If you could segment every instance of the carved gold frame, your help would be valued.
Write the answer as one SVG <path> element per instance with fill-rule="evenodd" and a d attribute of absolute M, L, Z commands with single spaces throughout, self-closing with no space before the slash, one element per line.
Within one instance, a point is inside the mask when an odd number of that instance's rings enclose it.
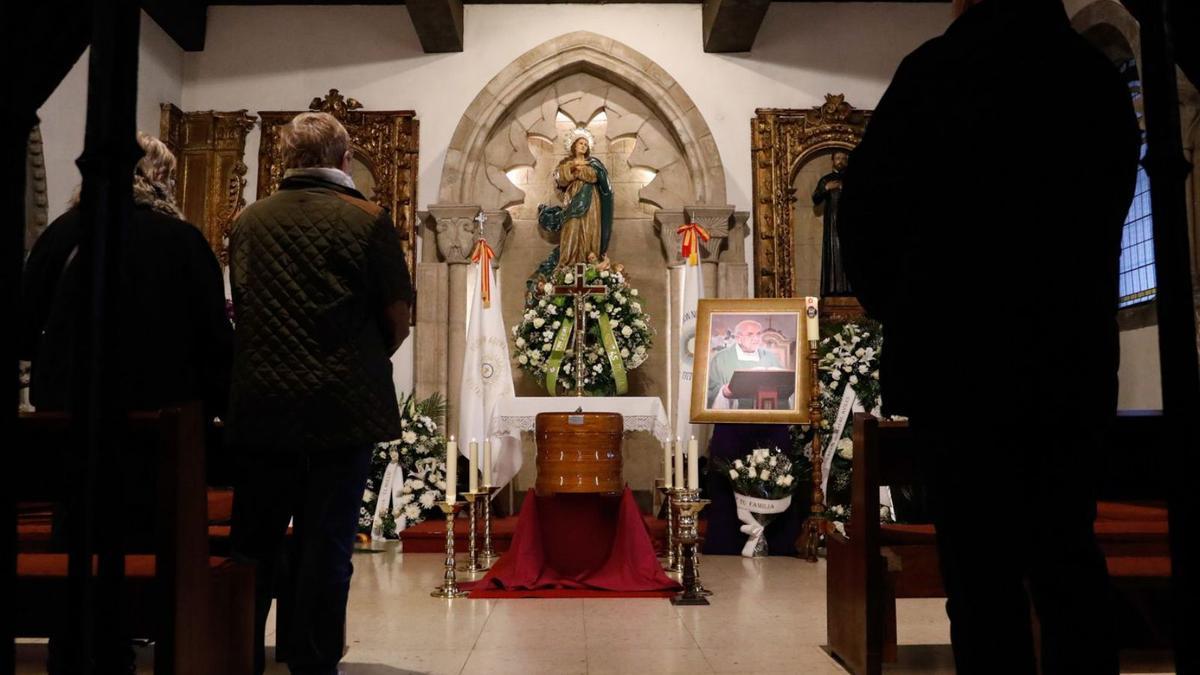
<path fill-rule="evenodd" d="M 808 110 L 786 109 L 757 109 L 752 125 L 752 161 L 753 171 L 755 286 L 756 297 L 791 297 L 795 295 L 794 215 L 795 191 L 793 185 L 797 173 L 804 164 L 820 153 L 836 148 L 852 149 L 860 142 L 871 112 L 857 109 L 845 102 L 844 95 L 827 94 L 825 104 Z"/>
<path fill-rule="evenodd" d="M 416 268 L 414 259 L 419 137 L 419 124 L 414 111 L 366 111 L 358 100 L 342 96 L 337 89 L 331 89 L 326 96 L 313 98 L 308 110 L 328 112 L 338 119 L 347 130 L 355 157 L 367 166 L 376 181 L 374 201 L 390 210 L 395 226 L 400 232 L 410 273 Z M 276 190 L 284 172 L 279 145 L 279 129 L 302 111 L 260 111 L 261 129 L 258 175 L 258 198 L 262 199 Z"/>
<path fill-rule="evenodd" d="M 812 390 L 809 362 L 809 339 L 804 298 L 761 298 L 721 299 L 703 298 L 699 300 L 696 332 L 694 338 L 694 354 L 690 422 L 697 423 L 806 424 L 811 420 L 809 406 Z M 769 410 L 714 409 L 707 406 L 707 387 L 710 359 L 708 346 L 712 330 L 713 314 L 740 314 L 751 315 L 774 314 L 792 316 L 796 322 L 796 352 L 794 356 L 794 400 L 793 407 Z"/>

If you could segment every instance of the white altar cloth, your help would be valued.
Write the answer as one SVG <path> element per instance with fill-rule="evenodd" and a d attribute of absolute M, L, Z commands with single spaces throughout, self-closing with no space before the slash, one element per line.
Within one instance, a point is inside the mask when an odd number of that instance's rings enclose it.
<path fill-rule="evenodd" d="M 585 412 L 608 412 L 622 414 L 624 431 L 643 431 L 653 434 L 660 443 L 666 443 L 671 437 L 671 429 L 666 410 L 658 397 L 584 397 L 563 396 L 559 397 L 509 397 L 498 400 L 489 428 L 493 435 L 519 437 L 523 431 L 534 432 L 536 415 L 542 412 L 573 412 L 581 408 Z"/>

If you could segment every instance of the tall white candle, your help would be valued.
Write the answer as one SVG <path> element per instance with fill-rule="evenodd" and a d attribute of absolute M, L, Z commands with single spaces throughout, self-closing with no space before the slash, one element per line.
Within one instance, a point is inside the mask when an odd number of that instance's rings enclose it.
<path fill-rule="evenodd" d="M 483 444 L 482 467 L 483 487 L 492 487 L 492 452 L 490 438 L 486 438 Z"/>
<path fill-rule="evenodd" d="M 673 487 L 672 474 L 672 463 L 671 446 L 669 440 L 663 444 L 663 458 L 664 480 L 664 487 L 669 488 Z"/>
<path fill-rule="evenodd" d="M 805 313 L 806 323 L 806 336 L 808 341 L 815 341 L 819 340 L 818 301 L 816 297 L 809 296 L 805 298 L 806 315 Z"/>
<path fill-rule="evenodd" d="M 469 445 L 468 452 L 469 480 L 469 490 L 472 494 L 478 491 L 478 464 L 477 460 L 478 454 L 478 444 L 475 439 L 472 439 Z"/>
<path fill-rule="evenodd" d="M 451 503 L 456 502 L 456 483 L 457 479 L 456 470 L 456 462 L 458 454 L 458 446 L 452 435 L 447 445 L 446 468 L 445 472 L 446 480 L 446 502 Z"/>
<path fill-rule="evenodd" d="M 675 440 L 674 465 L 674 487 L 682 489 L 686 488 L 684 471 L 683 446 L 679 438 L 677 436 Z"/>
<path fill-rule="evenodd" d="M 687 478 L 688 482 L 687 486 L 689 490 L 696 490 L 700 489 L 698 463 L 699 458 L 698 443 L 693 435 L 689 441 L 688 450 L 688 474 Z"/>

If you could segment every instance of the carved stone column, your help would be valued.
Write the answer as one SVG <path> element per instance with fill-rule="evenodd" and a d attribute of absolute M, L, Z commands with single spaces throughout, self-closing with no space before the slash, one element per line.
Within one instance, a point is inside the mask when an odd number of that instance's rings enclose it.
<path fill-rule="evenodd" d="M 716 290 L 718 298 L 746 298 L 749 293 L 749 265 L 745 262 L 744 241 L 748 228 L 749 212 L 740 211 L 733 214 L 733 225 L 726 239 L 726 247 L 720 257 Z"/>
<path fill-rule="evenodd" d="M 434 232 L 438 257 L 447 268 L 446 281 L 447 294 L 442 304 L 447 308 L 444 314 L 446 367 L 444 391 L 448 402 L 447 424 L 448 434 L 457 433 L 458 412 L 457 408 L 465 348 L 466 301 L 468 269 L 472 253 L 479 238 L 479 224 L 476 219 L 482 209 L 477 205 L 430 205 L 429 210 L 429 229 Z M 499 261 L 508 232 L 512 229 L 512 222 L 507 210 L 484 211 L 486 219 L 483 229 L 484 235 L 496 254 L 495 263 Z M 437 339 L 438 328 L 433 327 L 431 341 Z M 421 361 L 425 353 L 416 354 L 416 360 Z"/>
<path fill-rule="evenodd" d="M 419 262 L 416 267 L 416 287 L 420 289 L 419 299 L 416 305 L 416 321 L 413 365 L 415 393 L 420 401 L 435 393 L 443 394 L 447 391 L 448 375 L 448 336 L 449 266 L 442 262 Z"/>

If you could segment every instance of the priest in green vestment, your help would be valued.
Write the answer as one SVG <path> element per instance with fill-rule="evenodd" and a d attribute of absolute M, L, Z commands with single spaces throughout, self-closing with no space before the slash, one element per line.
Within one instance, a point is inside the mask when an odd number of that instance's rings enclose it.
<path fill-rule="evenodd" d="M 756 321 L 746 320 L 737 324 L 734 330 L 735 344 L 723 349 L 711 357 L 708 372 L 707 407 L 711 409 L 755 409 L 756 401 L 752 398 L 735 399 L 728 385 L 735 371 L 739 370 L 770 369 L 780 369 L 782 365 L 775 354 L 761 347 L 762 325 Z"/>

